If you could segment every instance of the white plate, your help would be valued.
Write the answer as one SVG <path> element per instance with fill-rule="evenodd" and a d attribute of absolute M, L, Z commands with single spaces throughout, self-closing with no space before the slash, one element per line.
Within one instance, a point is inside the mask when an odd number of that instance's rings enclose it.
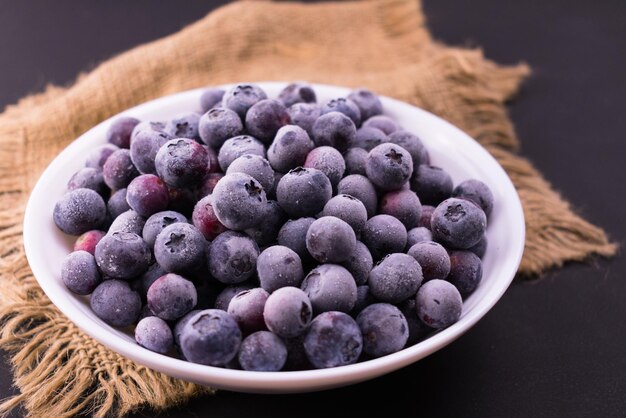
<path fill-rule="evenodd" d="M 473 177 L 487 183 L 495 196 L 495 205 L 488 224 L 488 249 L 483 261 L 483 278 L 477 290 L 465 301 L 462 315 L 459 321 L 418 344 L 388 356 L 352 365 L 321 370 L 278 372 L 254 372 L 226 369 L 195 364 L 158 354 L 143 348 L 136 344 L 131 334 L 109 326 L 94 315 L 86 298 L 75 295 L 66 289 L 60 277 L 61 262 L 72 249 L 74 238 L 67 236 L 57 229 L 52 218 L 54 204 L 66 190 L 66 184 L 73 173 L 82 167 L 89 151 L 98 144 L 104 143 L 105 133 L 114 117 L 99 124 L 70 144 L 47 168 L 33 190 L 26 209 L 24 224 L 24 243 L 27 257 L 33 272 L 43 290 L 55 305 L 83 331 L 107 347 L 140 364 L 175 377 L 205 385 L 239 391 L 274 393 L 301 392 L 325 389 L 351 384 L 377 377 L 417 361 L 449 344 L 469 329 L 491 309 L 508 287 L 516 272 L 523 252 L 525 229 L 522 207 L 518 195 L 506 173 L 491 155 L 469 136 L 445 121 L 423 110 L 402 102 L 382 97 L 385 113 L 393 118 L 405 129 L 418 135 L 429 150 L 433 164 L 445 168 L 456 183 Z M 197 89 L 157 99 L 135 107 L 122 113 L 143 120 L 164 120 L 184 111 L 199 111 L 199 99 L 202 89 Z M 314 85 L 319 102 L 348 95 L 349 89 L 325 85 Z M 278 82 L 259 83 L 271 97 L 276 97 L 285 84 Z"/>

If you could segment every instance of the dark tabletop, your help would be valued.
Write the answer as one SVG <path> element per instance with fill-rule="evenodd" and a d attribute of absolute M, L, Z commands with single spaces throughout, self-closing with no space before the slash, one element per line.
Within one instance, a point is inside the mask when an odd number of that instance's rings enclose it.
<path fill-rule="evenodd" d="M 198 399 L 159 417 L 319 417 L 343 415 L 355 406 L 380 407 L 384 416 L 457 417 L 626 417 L 626 258 L 621 254 L 611 260 L 596 260 L 588 264 L 570 264 L 535 281 L 515 282 L 500 301 L 475 327 L 453 344 L 404 369 L 372 381 L 337 390 L 289 396 L 250 395 L 221 391 L 215 396 Z M 489 58 L 501 63 L 529 62 L 534 72 L 509 110 L 523 144 L 522 150 L 579 212 L 608 231 L 613 240 L 623 241 L 626 236 L 626 195 L 625 191 L 626 127 L 626 8 L 623 0 L 608 1 L 534 0 L 512 2 L 495 0 L 424 0 L 424 7 L 434 36 L 450 44 L 482 47 Z M 131 2 L 27 1 L 0 0 L 0 107 L 14 102 L 21 96 L 41 90 L 47 83 L 68 84 L 77 74 L 130 47 L 174 32 L 223 3 L 218 1 L 137 1 Z M 13 393 L 8 366 L 0 364 L 0 399 Z M 154 416 L 149 410 L 137 416 Z"/>

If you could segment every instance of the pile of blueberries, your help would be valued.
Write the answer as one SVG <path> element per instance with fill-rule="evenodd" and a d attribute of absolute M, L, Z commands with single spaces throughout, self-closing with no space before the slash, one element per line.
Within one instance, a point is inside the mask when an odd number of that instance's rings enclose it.
<path fill-rule="evenodd" d="M 94 149 L 68 183 L 67 192 L 55 205 L 53 219 L 62 232 L 78 237 L 73 250 L 62 263 L 62 279 L 69 290 L 80 295 L 89 295 L 92 311 L 106 323 L 116 327 L 133 327 L 137 343 L 154 352 L 175 355 L 199 364 L 258 371 L 296 370 L 342 366 L 396 352 L 459 320 L 463 298 L 473 292 L 481 280 L 487 220 L 493 207 L 493 193 L 479 180 L 467 180 L 455 186 L 445 170 L 431 165 L 428 152 L 417 136 L 401 129 L 393 119 L 384 115 L 380 98 L 366 89 L 357 89 L 346 96 L 318 105 L 315 91 L 307 83 L 292 83 L 273 100 L 256 84 L 238 84 L 229 90 L 207 89 L 201 96 L 201 113 L 184 113 L 166 122 L 140 121 L 131 117 L 117 117 L 106 134 L 107 143 Z"/>

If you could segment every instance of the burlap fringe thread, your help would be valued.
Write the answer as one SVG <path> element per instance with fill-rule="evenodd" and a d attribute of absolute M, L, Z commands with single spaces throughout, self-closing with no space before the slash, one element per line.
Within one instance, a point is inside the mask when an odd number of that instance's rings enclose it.
<path fill-rule="evenodd" d="M 1 418 L 21 404 L 31 416 L 67 417 L 87 412 L 99 418 L 111 415 L 121 416 L 144 405 L 158 410 L 186 402 L 191 397 L 214 390 L 175 379 L 140 366 L 116 354 L 83 334 L 51 304 L 36 282 L 25 258 L 22 243 L 22 223 L 24 206 L 30 189 L 49 160 L 72 139 L 101 120 L 130 106 L 166 94 L 199 86 L 245 79 L 301 79 L 352 86 L 367 86 L 378 92 L 415 104 L 442 116 L 463 129 L 479 141 L 495 156 L 514 182 L 523 203 L 527 224 L 527 242 L 519 273 L 530 276 L 572 260 L 583 260 L 591 254 L 611 256 L 617 247 L 609 242 L 604 232 L 578 217 L 532 166 L 529 162 L 514 154 L 518 144 L 502 103 L 515 94 L 521 81 L 529 72 L 526 66 L 500 67 L 484 59 L 481 52 L 450 48 L 432 42 L 423 24 L 423 17 L 416 1 L 383 0 L 366 4 L 345 3 L 304 6 L 297 4 L 234 4 L 219 10 L 179 33 L 128 52 L 105 63 L 68 89 L 50 87 L 46 92 L 26 98 L 0 115 L 0 274 L 2 281 L 0 319 L 2 326 L 0 346 L 9 352 L 17 386 L 21 393 L 0 405 Z M 410 63 L 392 65 L 392 70 L 363 72 L 356 76 L 350 65 L 347 71 L 325 72 L 313 64 L 316 57 L 303 55 L 291 66 L 240 64 L 238 74 L 216 68 L 207 69 L 196 63 L 164 77 L 153 68 L 145 69 L 151 82 L 150 88 L 139 86 L 126 102 L 114 91 L 99 104 L 86 107 L 80 99 L 94 91 L 100 93 L 108 84 L 102 82 L 115 73 L 123 80 L 134 75 L 138 55 L 163 57 L 164 42 L 171 49 L 190 39 L 204 42 L 210 32 L 225 36 L 224 22 L 247 18 L 252 22 L 277 16 L 284 26 L 311 11 L 322 21 L 342 27 L 345 20 L 354 21 L 359 14 L 370 23 L 369 32 L 385 37 Z M 81 118 L 71 114 L 57 125 L 50 123 L 53 135 L 33 134 L 27 127 L 52 109 L 78 109 Z M 295 52 L 277 41 L 268 58 L 277 61 Z M 242 59 L 249 46 L 244 45 L 231 53 Z M 186 71 L 185 77 L 179 77 L 176 72 Z M 300 20 L 295 25 L 305 28 Z M 270 6 L 275 13 L 267 14 Z"/>

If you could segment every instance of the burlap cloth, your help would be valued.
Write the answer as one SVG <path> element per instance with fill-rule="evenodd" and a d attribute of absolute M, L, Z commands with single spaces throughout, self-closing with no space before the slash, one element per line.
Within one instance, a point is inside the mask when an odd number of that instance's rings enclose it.
<path fill-rule="evenodd" d="M 418 105 L 454 123 L 484 145 L 499 161 L 511 177 L 522 199 L 527 223 L 527 242 L 519 273 L 528 277 L 571 260 L 582 260 L 592 254 L 611 255 L 616 249 L 601 230 L 577 216 L 528 161 L 516 154 L 518 142 L 503 103 L 514 95 L 529 70 L 524 64 L 505 68 L 485 59 L 480 51 L 448 47 L 432 40 L 417 1 L 385 0 L 378 1 L 313 4 L 249 2 L 227 5 L 173 35 L 136 48 L 107 61 L 68 88 L 50 87 L 43 93 L 23 99 L 0 115 L 0 295 L 1 347 L 9 351 L 19 395 L 0 405 L 0 414 L 22 403 L 31 416 L 63 417 L 86 411 L 100 417 L 110 414 L 124 414 L 145 405 L 158 409 L 184 402 L 193 396 L 212 391 L 157 373 L 117 355 L 82 333 L 52 305 L 35 281 L 25 257 L 22 242 L 23 211 L 30 191 L 45 167 L 69 142 L 102 120 L 129 107 L 171 93 L 207 85 L 246 80 L 305 80 L 357 87 L 362 85 L 382 94 Z"/>

